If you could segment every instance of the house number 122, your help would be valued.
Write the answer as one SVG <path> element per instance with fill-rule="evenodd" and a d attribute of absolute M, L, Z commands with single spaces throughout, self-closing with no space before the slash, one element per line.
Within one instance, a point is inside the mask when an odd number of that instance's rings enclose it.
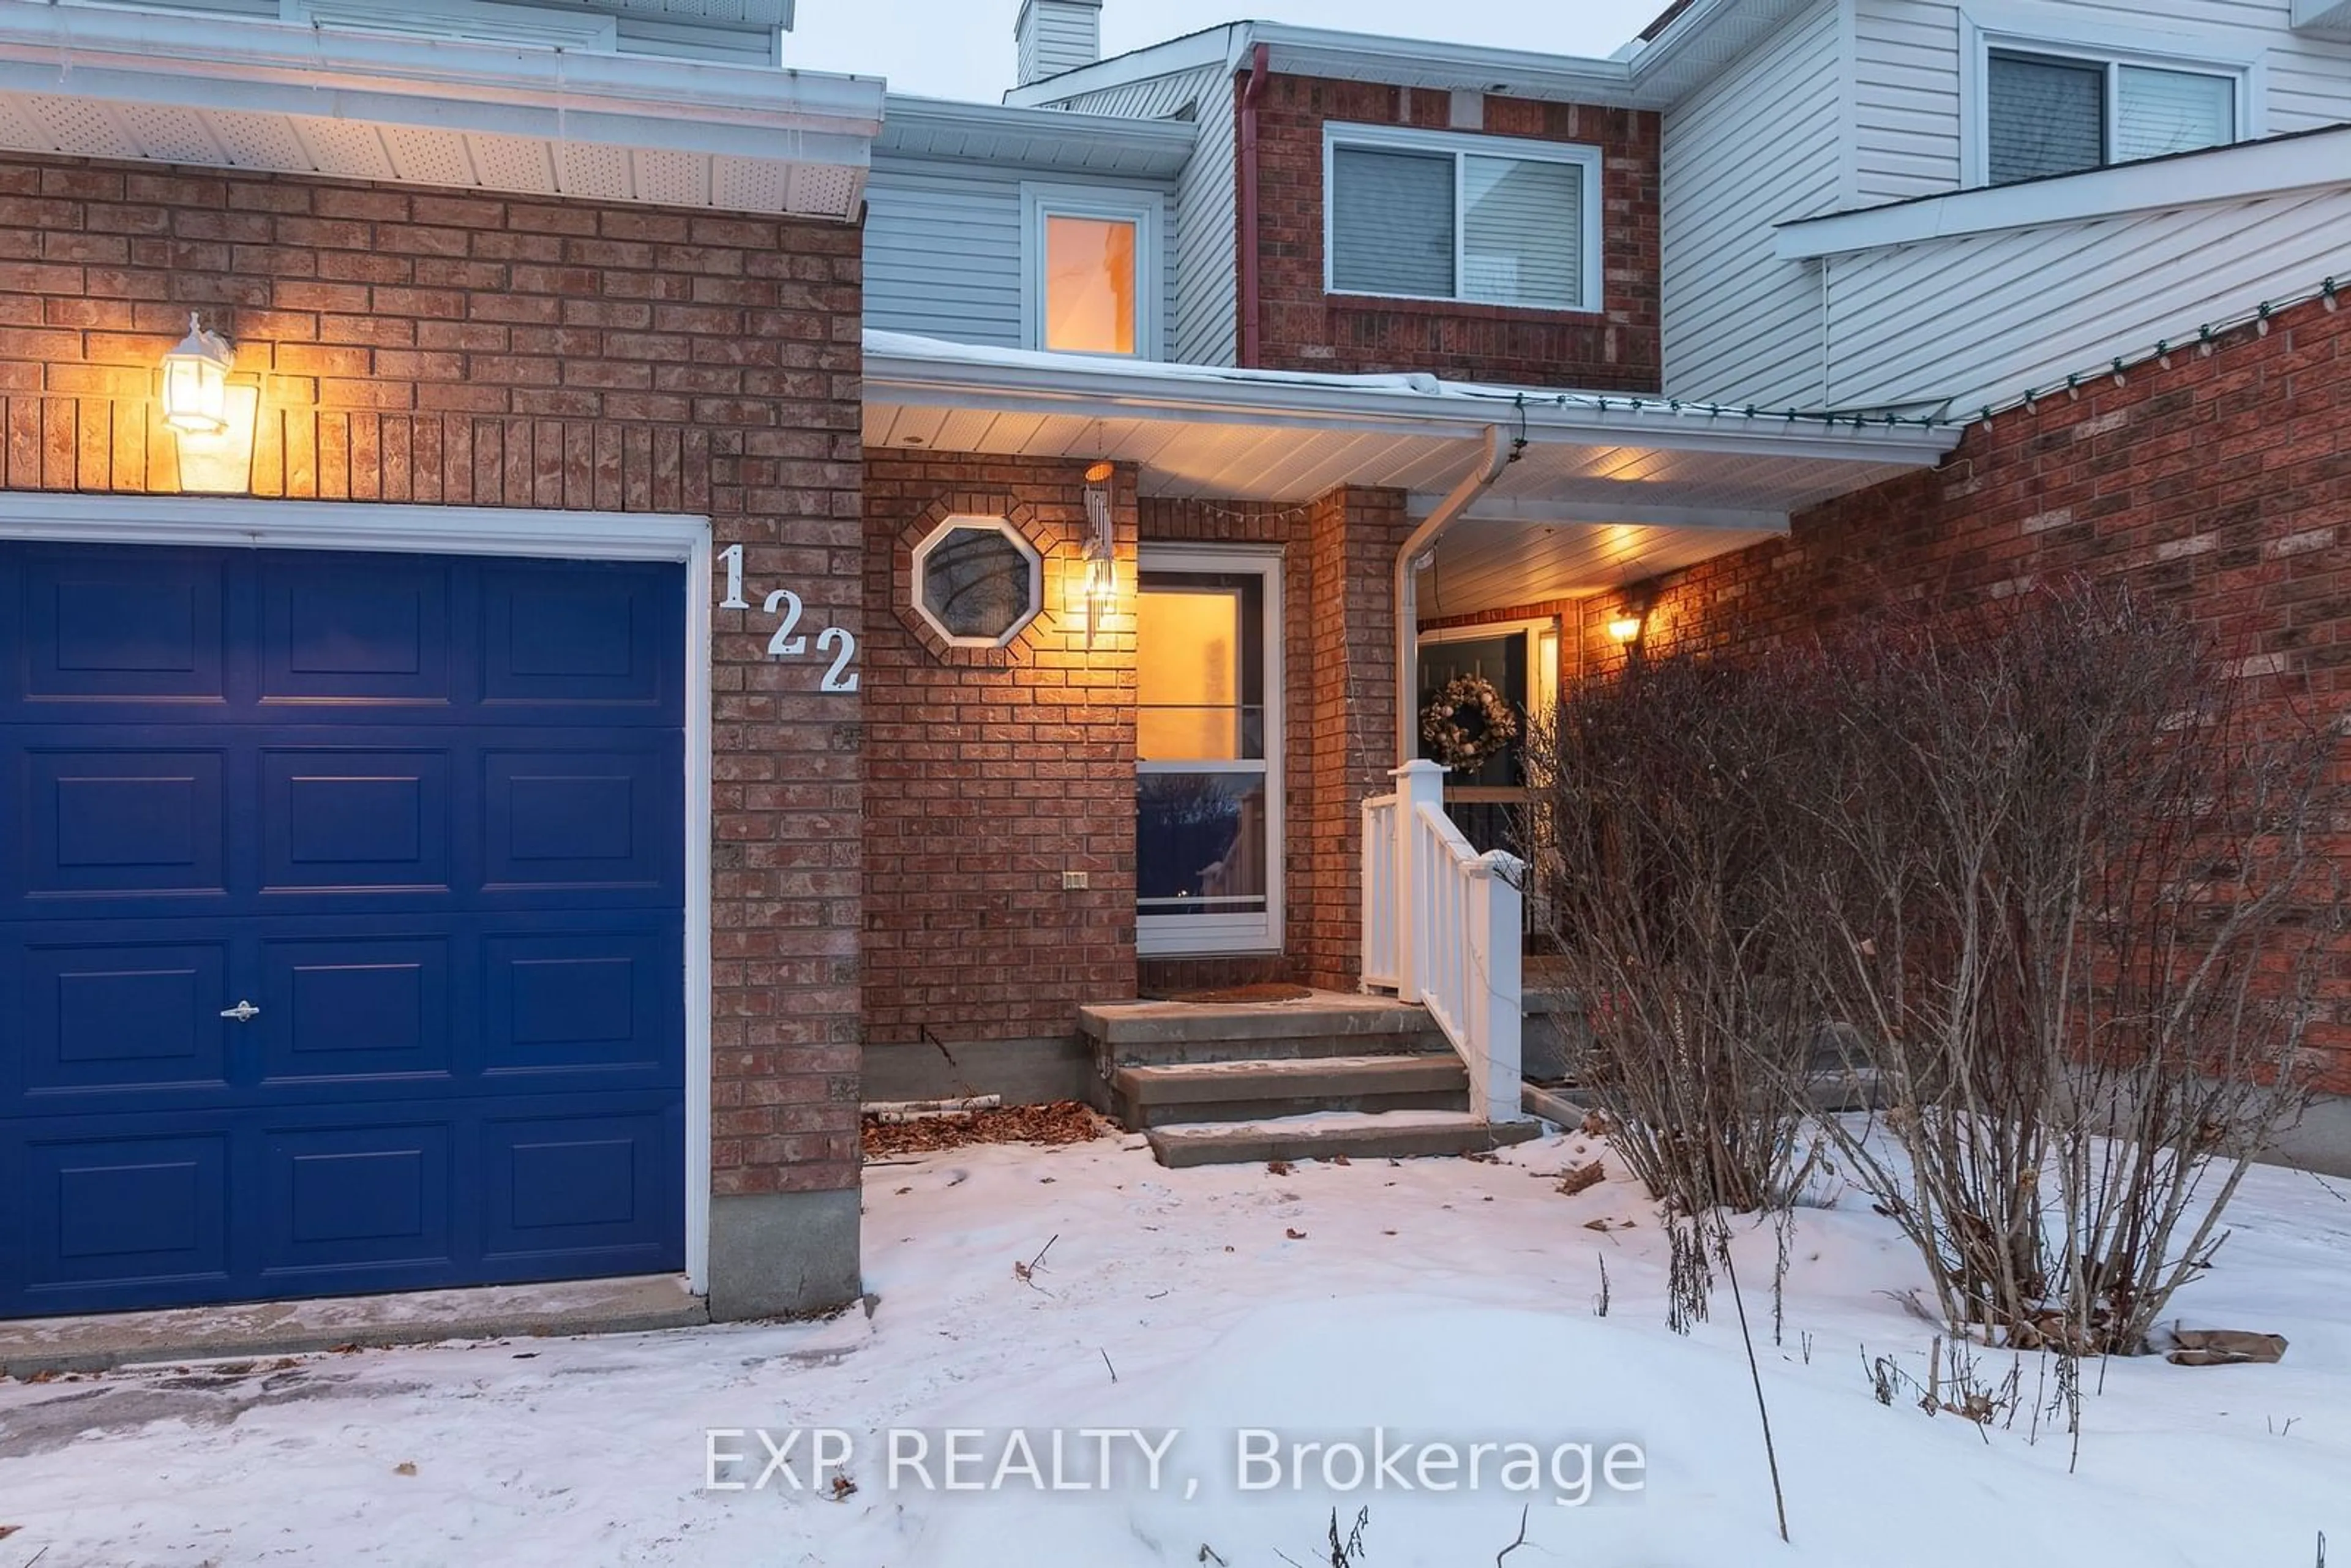
<path fill-rule="evenodd" d="M 800 597 L 789 589 L 778 589 L 765 596 L 764 612 L 782 617 L 766 649 L 771 659 L 799 657 L 807 652 L 808 637 L 797 631 L 804 608 Z M 820 653 L 833 652 L 832 661 L 819 681 L 819 691 L 828 693 L 853 693 L 859 690 L 860 675 L 850 668 L 857 648 L 853 634 L 840 627 L 827 627 L 817 632 L 816 644 Z M 743 546 L 736 543 L 718 552 L 726 568 L 726 594 L 719 608 L 748 610 L 749 605 L 744 598 Z"/>

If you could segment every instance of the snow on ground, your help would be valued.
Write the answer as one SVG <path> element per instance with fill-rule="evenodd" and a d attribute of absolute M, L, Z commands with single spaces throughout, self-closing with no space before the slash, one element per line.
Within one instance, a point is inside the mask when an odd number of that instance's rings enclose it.
<path fill-rule="evenodd" d="M 868 1170 L 866 1267 L 879 1305 L 823 1323 L 445 1346 L 313 1357 L 239 1375 L 196 1367 L 0 1390 L 1 1568 L 212 1564 L 742 1563 L 849 1568 L 1327 1564 L 1329 1517 L 1370 1510 L 1363 1539 L 1370 1564 L 1485 1565 L 1526 1528 L 1506 1566 L 2060 1563 L 2310 1568 L 2321 1530 L 2351 1554 L 2351 1207 L 2308 1176 L 2264 1169 L 2249 1182 L 2218 1270 L 2178 1301 L 2189 1323 L 2279 1331 L 2293 1343 L 2283 1365 L 2181 1370 L 2152 1358 L 2110 1363 L 2085 1403 L 2077 1475 L 2047 1417 L 1991 1431 L 1872 1398 L 1865 1358 L 1891 1354 L 1921 1376 L 1932 1332 L 1886 1294 L 1921 1282 L 1906 1244 L 1857 1196 L 1798 1217 L 1782 1345 L 1771 1343 L 1771 1232 L 1755 1231 L 1739 1248 L 1795 1543 L 1779 1545 L 1746 1364 L 1729 1295 L 1687 1340 L 1666 1329 L 1663 1239 L 1651 1206 L 1620 1176 L 1570 1197 L 1539 1176 L 1589 1155 L 1574 1136 L 1522 1145 L 1497 1160 L 1159 1169 L 1134 1138 L 1059 1149 L 975 1147 Z M 1098 1448 L 1076 1429 L 1135 1428 L 1166 1448 L 1156 1491 L 1136 1447 L 1114 1443 L 1109 1490 L 1040 1490 L 1017 1465 L 1003 1488 L 947 1493 L 939 1451 L 947 1427 L 982 1428 L 967 1478 L 985 1483 L 1021 1428 L 1050 1486 L 1051 1430 L 1064 1430 L 1063 1483 L 1093 1477 Z M 1242 1428 L 1296 1443 L 1414 1446 L 1381 1490 L 1311 1453 L 1300 1489 L 1238 1490 Z M 791 1451 L 797 1491 L 770 1475 L 758 1437 L 718 1437 L 717 1478 L 742 1490 L 710 1490 L 710 1428 L 849 1428 L 851 1495 L 813 1492 L 806 1437 Z M 1508 1490 L 1490 1449 L 1476 1492 L 1423 1490 L 1414 1458 L 1428 1444 L 1534 1444 L 1547 1469 L 1541 1491 Z M 887 1465 L 888 1427 L 923 1428 L 933 1490 Z M 1613 1493 L 1600 1468 L 1614 1444 L 1637 1443 L 1646 1466 Z M 1575 1443 L 1593 1445 L 1589 1501 L 1581 1496 Z M 2048 1370 L 2025 1357 L 2029 1398 Z M 1595 1313 L 1604 1258 L 1611 1311 Z"/>

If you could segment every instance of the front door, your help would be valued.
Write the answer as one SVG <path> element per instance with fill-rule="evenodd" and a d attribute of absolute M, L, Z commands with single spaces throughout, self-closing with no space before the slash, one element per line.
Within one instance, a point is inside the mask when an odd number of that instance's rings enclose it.
<path fill-rule="evenodd" d="M 1138 616 L 1138 948 L 1145 955 L 1263 952 L 1280 946 L 1280 559 L 1273 555 L 1152 550 L 1142 560 Z"/>

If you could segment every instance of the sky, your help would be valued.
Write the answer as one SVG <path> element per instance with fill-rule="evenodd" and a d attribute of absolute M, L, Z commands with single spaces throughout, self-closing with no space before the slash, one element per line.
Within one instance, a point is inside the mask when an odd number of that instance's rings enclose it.
<path fill-rule="evenodd" d="M 1425 0 L 1104 0 L 1102 26 L 1105 55 L 1114 55 L 1246 16 L 1312 26 L 1604 57 L 1633 37 L 1664 7 L 1665 0 L 1453 0 L 1436 7 Z M 1019 0 L 798 0 L 795 30 L 785 38 L 786 64 L 808 69 L 884 76 L 894 91 L 993 102 L 1014 82 L 1013 30 Z"/>

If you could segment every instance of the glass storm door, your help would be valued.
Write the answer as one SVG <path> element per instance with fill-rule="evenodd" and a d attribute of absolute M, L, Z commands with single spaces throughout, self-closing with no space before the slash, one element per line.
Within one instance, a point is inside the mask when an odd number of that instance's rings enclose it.
<path fill-rule="evenodd" d="M 1142 564 L 1138 612 L 1137 852 L 1138 947 L 1144 955 L 1264 951 L 1280 947 L 1280 885 L 1279 656 L 1279 559 L 1274 557 L 1149 552 Z"/>

